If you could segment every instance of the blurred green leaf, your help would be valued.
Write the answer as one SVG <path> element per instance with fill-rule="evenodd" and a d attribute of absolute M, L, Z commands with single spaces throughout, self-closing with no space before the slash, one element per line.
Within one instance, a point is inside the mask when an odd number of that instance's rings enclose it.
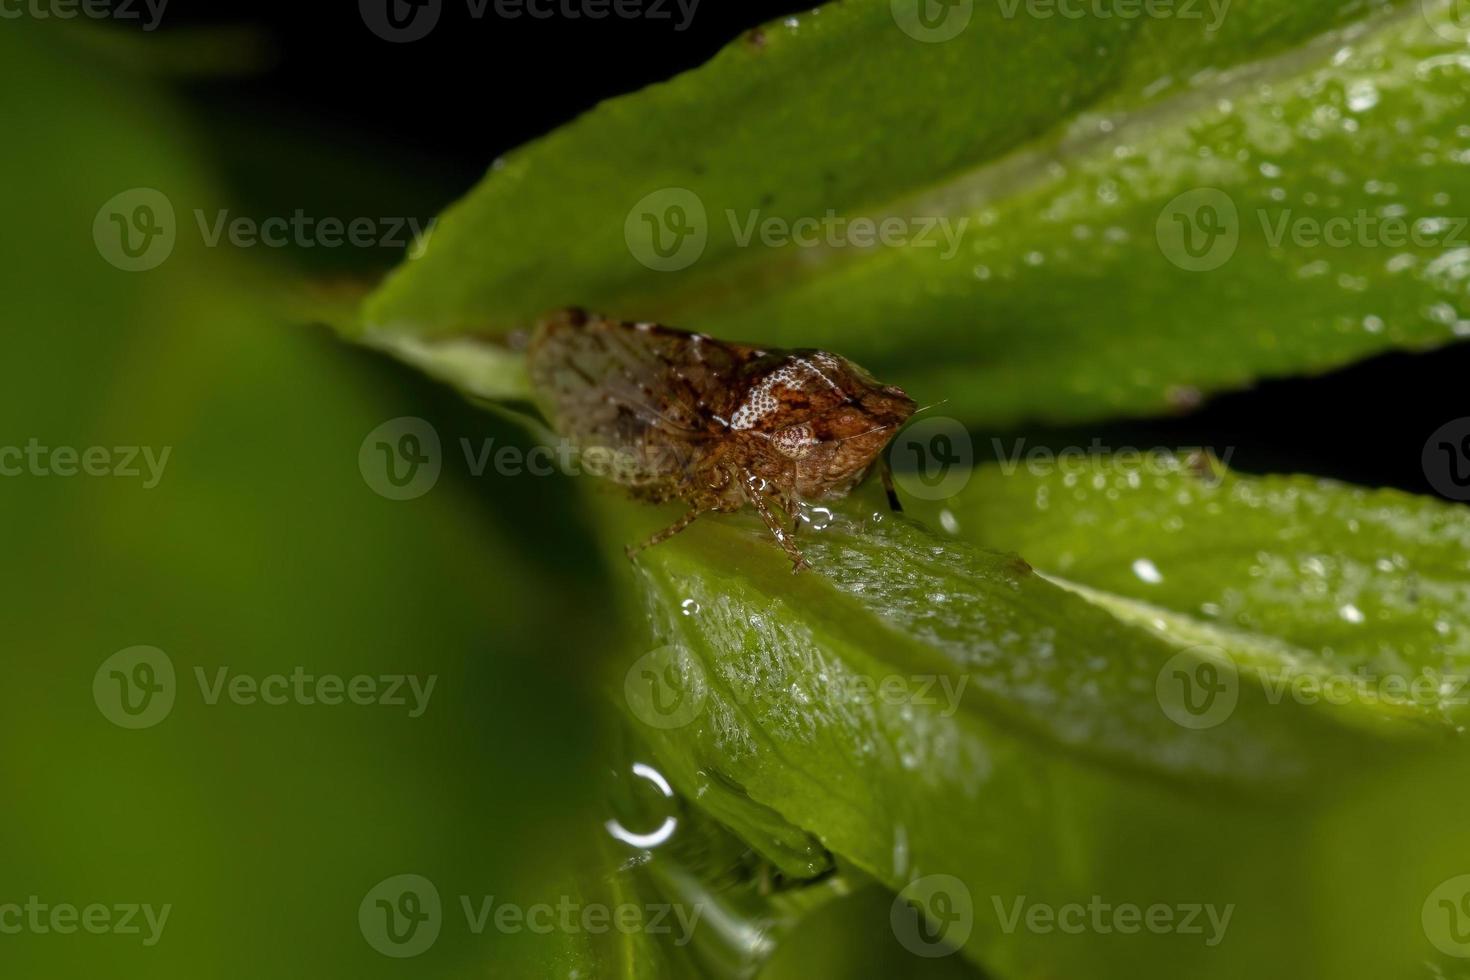
<path fill-rule="evenodd" d="M 1470 566 L 1449 556 L 1470 530 L 1464 511 L 1396 494 L 1368 495 L 1328 486 L 1214 477 L 1180 469 L 1132 503 L 1142 515 L 1112 538 L 1088 518 L 1116 504 L 1109 483 L 1071 524 L 1060 481 L 1047 512 L 986 539 L 1039 543 L 1038 567 L 851 505 L 803 544 L 817 572 L 798 576 L 753 521 L 709 520 L 640 558 L 639 584 L 652 626 L 649 651 L 628 666 L 628 701 L 671 779 L 685 791 L 714 776 L 738 788 L 897 891 L 952 876 L 942 917 L 973 959 L 999 976 L 1233 977 L 1261 975 L 1401 976 L 1436 954 L 1420 913 L 1434 889 L 1470 863 L 1470 837 L 1458 821 L 1469 758 L 1456 744 L 1470 662 L 1464 645 Z M 1017 925 L 1016 908 L 1211 905 L 1228 925 L 1159 934 Z M 961 527 L 996 527 L 1035 498 L 1034 487 L 1004 486 L 984 475 L 948 508 Z M 1172 529 L 1168 517 L 1193 505 L 1205 555 L 1212 535 L 1236 534 L 1230 549 L 1268 571 L 1184 559 L 1190 535 Z M 1133 562 L 1152 555 L 1178 595 L 1152 604 Z M 1320 598 L 1312 543 L 1344 537 Z M 1196 614 L 1197 595 L 1228 603 L 1232 587 L 1250 597 L 1217 618 Z M 620 537 L 635 538 L 652 517 L 612 510 Z M 1351 571 L 1382 560 L 1399 564 L 1370 583 Z M 1348 628 L 1310 639 L 1328 610 Z M 1373 680 L 1391 674 L 1405 680 L 1404 702 Z M 1078 581 L 1052 579 L 1047 558 Z M 1339 611 L 1350 601 L 1363 617 L 1349 623 Z"/>
<path fill-rule="evenodd" d="M 932 32 L 886 0 L 849 0 L 771 25 L 733 44 L 707 66 L 599 109 L 498 162 L 483 182 L 443 216 L 422 258 L 405 263 L 367 304 L 357 330 L 371 336 L 509 335 L 551 309 L 576 303 L 630 319 L 657 319 L 727 338 L 836 350 L 972 421 L 1073 420 L 1189 407 L 1205 392 L 1246 385 L 1260 377 L 1325 370 L 1388 348 L 1442 345 L 1470 330 L 1461 306 L 1470 242 L 1458 213 L 1470 192 L 1462 150 L 1464 32 L 1450 3 L 1263 0 L 1254 3 L 1170 5 L 1171 16 L 1064 17 L 1054 6 L 999 0 L 923 7 L 948 18 Z M 894 219 L 910 240 L 904 246 L 863 248 L 816 225 L 832 219 Z M 786 228 L 806 220 L 819 246 L 763 245 L 762 221 Z M 917 237 L 941 218 L 955 235 L 949 245 L 937 227 Z"/>
<path fill-rule="evenodd" d="M 76 52 L 64 35 L 19 24 L 0 32 L 0 111 L 10 138 L 0 168 L 10 193 L 0 295 L 11 375 L 1 389 L 0 513 L 5 514 L 6 682 L 0 689 L 0 779 L 10 801 L 0 819 L 0 905 L 37 900 L 48 908 L 145 903 L 171 909 L 155 944 L 140 914 L 130 934 L 26 928 L 3 939 L 4 972 L 17 976 L 403 976 L 403 961 L 376 952 L 358 921 L 359 904 L 380 881 L 411 872 L 437 885 L 445 912 L 438 940 L 413 963 L 419 976 L 480 976 L 506 936 L 469 930 L 459 897 L 499 893 L 563 860 L 562 835 L 586 822 L 597 795 L 585 666 L 609 631 L 558 619 L 562 603 L 581 601 L 578 575 L 551 576 L 530 550 L 511 547 L 520 530 L 454 463 L 456 437 L 515 439 L 514 433 L 412 373 L 287 323 L 274 307 L 286 286 L 267 263 L 199 238 L 191 211 L 231 206 L 231 198 L 197 161 L 184 121 L 162 93 Z M 446 452 L 440 482 L 417 500 L 389 500 L 367 437 L 387 421 L 417 415 L 441 432 Z M 172 705 L 150 728 L 125 729 L 93 686 L 112 655 L 141 644 L 158 648 L 171 666 Z M 230 694 L 232 681 L 297 675 L 366 680 L 390 702 L 365 704 L 291 681 L 285 704 Z M 106 450 L 110 475 L 88 474 L 52 450 Z M 576 525 L 566 521 L 538 539 L 577 555 Z M 157 264 L 137 272 L 119 267 L 129 248 Z M 406 675 L 434 688 L 422 699 L 391 677 Z M 519 491 L 552 499 L 545 482 Z M 9 452 L 36 446 L 38 464 Z"/>

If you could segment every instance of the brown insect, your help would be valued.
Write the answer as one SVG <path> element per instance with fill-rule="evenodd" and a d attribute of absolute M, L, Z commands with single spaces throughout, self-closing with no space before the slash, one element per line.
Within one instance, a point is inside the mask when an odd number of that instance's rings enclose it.
<path fill-rule="evenodd" d="M 627 552 L 629 556 L 678 534 L 703 513 L 735 511 L 752 505 L 799 570 L 807 565 L 794 540 L 801 502 L 842 497 L 861 480 L 896 431 L 915 412 L 915 403 L 899 387 L 879 385 L 864 369 L 836 355 L 818 350 L 767 350 L 647 323 L 625 323 L 566 309 L 539 323 L 527 348 L 529 372 L 542 409 L 557 432 L 577 443 L 587 469 L 629 487 L 636 497 L 653 503 L 683 500 L 690 508 L 678 521 Z M 899 508 L 886 467 L 883 474 L 892 506 Z M 778 505 L 792 524 L 788 532 L 771 507 Z"/>

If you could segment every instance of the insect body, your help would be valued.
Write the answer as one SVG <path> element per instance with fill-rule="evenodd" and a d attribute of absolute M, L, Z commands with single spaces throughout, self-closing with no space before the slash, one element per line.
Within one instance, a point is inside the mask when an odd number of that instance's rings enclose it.
<path fill-rule="evenodd" d="M 542 408 L 556 431 L 577 443 L 587 468 L 629 487 L 636 497 L 652 502 L 684 501 L 690 508 L 679 520 L 629 552 L 630 556 L 683 530 L 702 513 L 754 507 L 799 570 L 806 564 L 793 539 L 800 502 L 842 496 L 860 481 L 892 436 L 915 411 L 915 403 L 898 387 L 880 385 L 863 369 L 836 355 L 816 350 L 766 350 L 646 323 L 630 324 L 567 309 L 539 323 L 527 349 L 530 376 Z M 771 507 L 776 504 L 792 523 L 788 532 Z"/>

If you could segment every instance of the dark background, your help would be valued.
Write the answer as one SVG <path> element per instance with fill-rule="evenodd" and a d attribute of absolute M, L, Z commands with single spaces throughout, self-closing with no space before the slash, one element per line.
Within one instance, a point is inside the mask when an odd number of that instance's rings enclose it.
<path fill-rule="evenodd" d="M 249 5 L 172 0 L 156 35 L 186 41 L 197 31 L 247 27 L 250 70 L 195 74 L 183 83 L 220 166 L 246 200 L 273 210 L 332 206 L 431 216 L 474 184 L 497 156 L 573 118 L 606 98 L 633 91 L 700 64 L 743 31 L 810 5 L 772 0 L 701 0 L 686 31 L 675 29 L 682 16 L 673 0 L 665 0 L 668 19 L 499 18 L 491 6 L 476 20 L 464 0 L 445 0 L 438 26 L 421 40 L 389 44 L 366 28 L 356 3 Z M 1028 445 L 1085 445 L 1095 435 L 1115 445 L 1233 446 L 1232 465 L 1240 470 L 1310 472 L 1366 484 L 1433 494 L 1420 460 L 1425 441 L 1441 424 L 1470 413 L 1464 397 L 1470 369 L 1470 343 L 1425 354 L 1391 354 L 1318 378 L 1266 382 L 1252 391 L 1218 396 L 1188 416 L 1066 431 L 1027 432 Z M 297 141 L 291 173 L 282 173 L 281 141 Z M 987 453 L 993 433 L 981 433 L 976 451 Z"/>

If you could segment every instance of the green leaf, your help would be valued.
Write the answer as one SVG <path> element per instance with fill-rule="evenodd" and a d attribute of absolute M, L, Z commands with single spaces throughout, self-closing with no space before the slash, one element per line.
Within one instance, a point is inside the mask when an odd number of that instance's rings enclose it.
<path fill-rule="evenodd" d="M 504 429 L 420 377 L 289 324 L 271 308 L 286 284 L 235 249 L 206 247 L 191 213 L 236 206 L 193 152 L 188 130 L 166 96 L 66 44 L 66 30 L 9 22 L 0 34 L 0 65 L 14 77 L 0 91 L 10 141 L 0 162 L 16 244 L 0 265 L 0 306 L 11 373 L 0 390 L 8 447 L 45 449 L 34 466 L 6 452 L 0 499 L 7 520 L 1 580 L 7 605 L 0 705 L 1 778 L 13 802 L 0 818 L 1 905 L 36 897 L 43 911 L 145 903 L 172 908 L 153 945 L 142 912 L 108 936 L 29 929 L 3 942 L 6 975 L 198 977 L 203 962 L 221 980 L 285 975 L 403 977 L 403 962 L 375 951 L 358 925 L 358 906 L 377 881 L 409 871 L 436 881 L 444 903 L 443 933 L 416 964 L 419 976 L 482 976 L 498 936 L 467 929 L 457 896 L 496 893 L 527 863 L 542 868 L 563 853 L 563 835 L 593 808 L 597 784 L 590 702 L 576 655 L 604 630 L 547 629 L 564 602 L 580 602 L 576 576 L 539 567 L 533 551 L 513 547 L 518 525 L 447 465 L 434 488 L 415 501 L 388 499 L 363 452 L 370 432 L 403 415 L 435 423 L 449 452 L 456 438 L 507 437 Z M 162 650 L 172 668 L 172 707 L 149 728 L 122 727 L 93 686 L 113 654 L 142 644 Z M 119 269 L 107 209 L 131 218 L 136 188 L 152 188 L 173 203 L 172 250 L 154 269 Z M 536 529 L 537 544 L 576 555 L 568 529 Z M 103 451 L 106 476 L 80 464 Z M 545 504 L 551 489 L 524 487 Z"/>
<path fill-rule="evenodd" d="M 1035 545 L 1037 567 L 851 502 L 830 528 L 804 540 L 816 572 L 797 575 L 753 520 L 711 519 L 640 557 L 637 579 L 651 625 L 650 650 L 628 666 L 628 703 L 673 782 L 685 790 L 716 774 L 897 891 L 953 876 L 944 901 L 924 902 L 968 956 L 999 976 L 1202 977 L 1309 975 L 1374 978 L 1405 976 L 1437 955 L 1425 910 L 1435 889 L 1470 865 L 1470 835 L 1457 815 L 1467 801 L 1467 755 L 1458 736 L 1464 690 L 1436 682 L 1406 705 L 1361 678 L 1357 668 L 1416 679 L 1422 666 L 1458 683 L 1470 674 L 1464 511 L 1398 494 L 1365 494 L 1328 485 L 1200 474 L 1177 465 L 1130 503 L 1112 482 L 1073 508 L 1059 476 L 1048 509 L 1027 515 L 1039 486 L 983 473 L 947 507 L 950 526 L 1013 529 L 975 532 L 988 543 Z M 1212 907 L 1221 924 L 1129 933 L 1103 907 L 1169 908 L 1177 925 L 1193 906 Z M 653 519 L 630 508 L 610 518 L 620 538 L 636 538 Z M 1132 566 L 1150 557 L 1173 592 L 1155 597 Z M 1116 535 L 1097 527 L 1112 506 L 1141 512 Z M 1076 906 L 1089 925 L 1064 929 L 1045 917 Z M 1246 596 L 1216 618 L 1200 613 L 1199 601 L 1229 602 L 1231 588 Z M 1173 529 L 1172 517 L 1188 513 L 1196 534 Z M 1347 602 L 1364 613 L 1362 623 L 1341 618 Z M 1325 581 L 1307 559 L 1329 557 Z M 1214 579 L 1210 561 L 1231 534 Z"/>
<path fill-rule="evenodd" d="M 482 183 L 443 216 L 422 257 L 406 262 L 366 304 L 360 328 L 374 334 L 507 336 L 550 309 L 576 303 L 630 318 L 652 318 L 734 339 L 836 349 L 927 400 L 947 398 L 954 413 L 986 423 L 1083 419 L 1188 406 L 1204 392 L 1246 385 L 1258 377 L 1325 370 L 1385 349 L 1445 344 L 1470 329 L 1461 307 L 1470 238 L 1456 218 L 1470 192 L 1462 151 L 1464 33 L 1449 3 L 1341 3 L 1336 0 L 1170 5 L 1177 17 L 1064 17 L 1049 5 L 1007 0 L 976 3 L 968 25 L 950 40 L 929 44 L 905 33 L 887 0 L 848 0 L 768 27 L 734 43 L 705 67 L 600 108 L 498 162 Z M 814 226 L 816 247 L 764 245 L 759 222 L 823 221 L 895 218 L 914 240 L 891 247 L 864 247 Z M 652 251 L 653 228 L 679 217 L 694 233 L 667 264 Z M 952 249 L 933 234 L 917 235 L 941 218 L 958 237 Z M 939 7 L 960 18 L 968 4 Z"/>
<path fill-rule="evenodd" d="M 1463 508 L 1390 490 L 1367 490 L 1300 476 L 1241 477 L 1208 460 L 1191 462 L 1168 456 L 1067 458 L 1045 454 L 980 469 L 966 490 L 944 503 L 917 503 L 916 510 L 979 546 L 1020 551 L 1050 578 L 1128 620 L 1217 643 L 1250 665 L 1270 670 L 1289 660 L 1293 674 L 1355 681 L 1364 697 L 1381 699 L 1374 713 L 1397 711 L 1421 721 L 1456 726 L 1470 716 L 1470 690 L 1439 690 L 1463 681 L 1470 657 L 1465 611 L 1470 605 L 1470 514 Z M 1411 679 L 1433 695 L 1388 697 L 1382 688 L 1389 678 Z"/>

